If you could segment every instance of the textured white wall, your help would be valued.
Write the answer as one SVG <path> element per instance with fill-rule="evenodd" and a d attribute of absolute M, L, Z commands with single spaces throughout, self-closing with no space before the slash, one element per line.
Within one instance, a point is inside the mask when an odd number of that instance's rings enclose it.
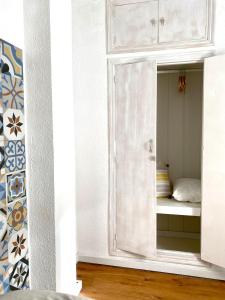
<path fill-rule="evenodd" d="M 106 52 L 105 45 L 106 41 L 105 26 L 105 0 L 73 0 L 73 21 L 74 49 L 76 56 L 76 60 L 74 61 L 75 73 L 74 83 L 76 88 L 77 113 L 76 117 L 77 131 L 77 209 L 78 231 L 78 252 L 80 256 L 103 257 L 108 257 L 108 153 L 108 129 L 107 118 L 108 114 L 107 107 L 107 75 Z M 223 32 L 225 27 L 225 0 L 216 0 L 216 22 L 215 39 L 217 52 L 225 52 L 225 41 Z M 125 54 L 122 56 L 139 56 L 143 54 L 139 53 L 137 54 Z M 183 50 L 175 50 L 178 52 Z"/>
<path fill-rule="evenodd" d="M 31 286 L 34 289 L 55 289 L 56 285 L 55 254 L 54 185 L 53 152 L 52 104 L 51 89 L 51 67 L 50 44 L 49 3 L 49 1 L 43 0 L 24 0 L 24 25 L 25 47 L 24 55 L 25 73 L 26 125 L 27 124 L 26 132 L 28 193 L 28 212 L 30 255 L 30 264 Z"/>
<path fill-rule="evenodd" d="M 24 34 L 23 25 L 23 0 L 0 0 L 0 9 L 1 13 L 0 22 L 0 38 L 1 38 L 11 43 L 20 48 L 23 48 L 23 32 Z"/>

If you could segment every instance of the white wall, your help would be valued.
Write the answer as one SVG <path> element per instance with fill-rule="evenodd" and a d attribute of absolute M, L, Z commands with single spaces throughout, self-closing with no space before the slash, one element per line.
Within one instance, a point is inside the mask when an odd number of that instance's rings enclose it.
<path fill-rule="evenodd" d="M 77 107 L 76 121 L 77 135 L 77 198 L 78 256 L 104 257 L 108 257 L 108 124 L 107 89 L 107 67 L 105 21 L 105 0 L 75 0 L 73 4 L 73 41 L 75 52 L 75 59 L 74 63 L 75 71 L 74 85 L 76 94 L 75 99 Z"/>
<path fill-rule="evenodd" d="M 55 185 L 55 216 L 56 222 L 55 226 L 56 230 L 56 287 L 57 291 L 72 294 L 79 294 L 79 285 L 76 281 L 76 213 L 75 200 L 76 196 L 75 181 L 75 174 L 76 170 L 75 159 L 75 108 L 73 94 L 72 53 L 72 21 L 71 0 L 50 0 L 51 16 L 51 43 L 52 67 L 53 115 L 54 147 L 54 163 Z"/>
<path fill-rule="evenodd" d="M 24 59 L 26 118 L 26 125 L 27 170 L 28 186 L 28 221 L 30 252 L 30 276 L 32 289 L 46 289 L 55 290 L 56 284 L 55 255 L 55 235 L 54 202 L 54 175 L 53 152 L 52 104 L 51 81 L 50 31 L 49 16 L 49 1 L 43 0 L 24 0 L 24 28 L 25 44 Z"/>
<path fill-rule="evenodd" d="M 105 51 L 105 9 L 104 0 L 73 0 L 73 30 L 74 64 L 74 78 L 75 98 L 77 109 L 76 117 L 77 139 L 77 208 L 78 236 L 79 254 L 86 255 L 100 256 L 108 253 L 108 222 L 107 218 L 108 206 L 108 151 L 107 128 L 107 71 Z"/>
<path fill-rule="evenodd" d="M 107 93 L 107 76 L 106 51 L 105 46 L 106 42 L 105 25 L 105 0 L 73 0 L 73 26 L 74 46 L 76 58 L 74 62 L 74 67 L 76 71 L 74 81 L 76 92 L 77 113 L 76 117 L 77 131 L 77 207 L 78 235 L 78 251 L 80 256 L 108 258 L 108 154 Z M 215 39 L 217 52 L 225 52 L 225 41 L 223 31 L 225 27 L 225 0 L 216 0 L 216 35 Z M 130 54 L 129 56 L 142 55 L 140 54 Z M 179 53 L 183 50 L 175 50 Z"/>
<path fill-rule="evenodd" d="M 0 38 L 5 40 L 20 48 L 23 48 L 24 37 L 23 22 L 23 0 L 0 0 L 0 9 L 1 13 L 0 22 Z"/>

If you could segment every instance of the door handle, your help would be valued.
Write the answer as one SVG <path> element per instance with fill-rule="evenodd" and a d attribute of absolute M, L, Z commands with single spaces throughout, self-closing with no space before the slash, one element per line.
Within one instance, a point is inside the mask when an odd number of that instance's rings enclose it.
<path fill-rule="evenodd" d="M 161 25 L 164 26 L 165 24 L 165 18 L 163 17 L 161 17 L 160 20 Z"/>
<path fill-rule="evenodd" d="M 152 153 L 154 152 L 154 148 L 153 139 L 150 139 L 149 142 L 149 153 L 153 154 Z"/>
<path fill-rule="evenodd" d="M 156 20 L 155 19 L 151 19 L 150 21 L 153 27 L 156 25 Z"/>

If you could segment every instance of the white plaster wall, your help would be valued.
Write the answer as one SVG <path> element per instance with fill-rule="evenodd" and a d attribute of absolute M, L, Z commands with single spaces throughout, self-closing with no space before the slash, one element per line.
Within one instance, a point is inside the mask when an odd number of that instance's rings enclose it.
<path fill-rule="evenodd" d="M 24 37 L 23 20 L 23 0 L 0 0 L 0 9 L 1 13 L 0 22 L 0 38 L 1 38 L 11 43 L 20 48 L 23 48 Z"/>
<path fill-rule="evenodd" d="M 100 256 L 107 253 L 108 249 L 108 222 L 107 218 L 108 206 L 108 164 L 107 123 L 107 73 L 105 45 L 105 11 L 104 0 L 73 0 L 73 36 L 74 58 L 74 80 L 75 98 L 77 109 L 76 119 L 77 137 L 77 213 L 79 254 Z"/>
<path fill-rule="evenodd" d="M 28 217 L 30 253 L 30 269 L 31 287 L 34 289 L 46 289 L 55 290 L 56 284 L 55 255 L 55 235 L 54 202 L 54 175 L 53 152 L 52 104 L 51 81 L 50 31 L 49 16 L 49 1 L 43 0 L 24 0 L 24 27 L 25 45 L 24 58 L 26 121 L 27 176 L 28 184 Z"/>
<path fill-rule="evenodd" d="M 76 197 L 75 180 L 76 167 L 75 164 L 75 108 L 73 94 L 72 52 L 73 54 L 72 43 L 72 21 L 71 0 L 50 0 L 51 16 L 51 29 L 52 83 L 53 120 L 54 142 L 54 161 L 55 183 L 55 216 L 56 222 L 55 226 L 56 230 L 56 289 L 60 292 L 72 294 L 78 294 L 79 290 L 79 284 L 76 284 L 76 215 L 75 199 Z"/>
<path fill-rule="evenodd" d="M 74 51 L 76 58 L 74 61 L 75 74 L 74 79 L 74 83 L 76 91 L 76 98 L 77 112 L 76 116 L 77 136 L 77 211 L 78 233 L 78 256 L 97 257 L 105 258 L 109 257 L 108 252 L 108 137 L 107 85 L 106 44 L 105 21 L 105 0 L 73 0 L 73 23 Z M 225 52 L 225 40 L 223 31 L 225 27 L 225 0 L 216 0 L 216 15 L 215 40 L 217 52 Z M 139 56 L 143 54 L 139 53 L 137 54 L 125 54 L 122 56 Z M 181 50 L 173 50 L 179 53 Z"/>

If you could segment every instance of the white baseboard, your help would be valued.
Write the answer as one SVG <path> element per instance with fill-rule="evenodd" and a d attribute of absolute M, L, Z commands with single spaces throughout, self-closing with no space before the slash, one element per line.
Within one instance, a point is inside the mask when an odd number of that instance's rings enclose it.
<path fill-rule="evenodd" d="M 113 257 L 97 257 L 83 256 L 79 255 L 78 258 L 78 262 L 82 262 L 98 264 L 121 267 L 131 268 L 145 270 L 175 274 L 198 277 L 213 279 L 221 280 L 225 280 L 225 270 L 221 268 L 212 266 L 207 267 L 190 265 L 186 264 L 172 263 L 156 261 L 129 258 Z"/>
<path fill-rule="evenodd" d="M 80 293 L 82 289 L 82 280 L 76 280 L 76 281 L 75 296 L 79 296 Z"/>

